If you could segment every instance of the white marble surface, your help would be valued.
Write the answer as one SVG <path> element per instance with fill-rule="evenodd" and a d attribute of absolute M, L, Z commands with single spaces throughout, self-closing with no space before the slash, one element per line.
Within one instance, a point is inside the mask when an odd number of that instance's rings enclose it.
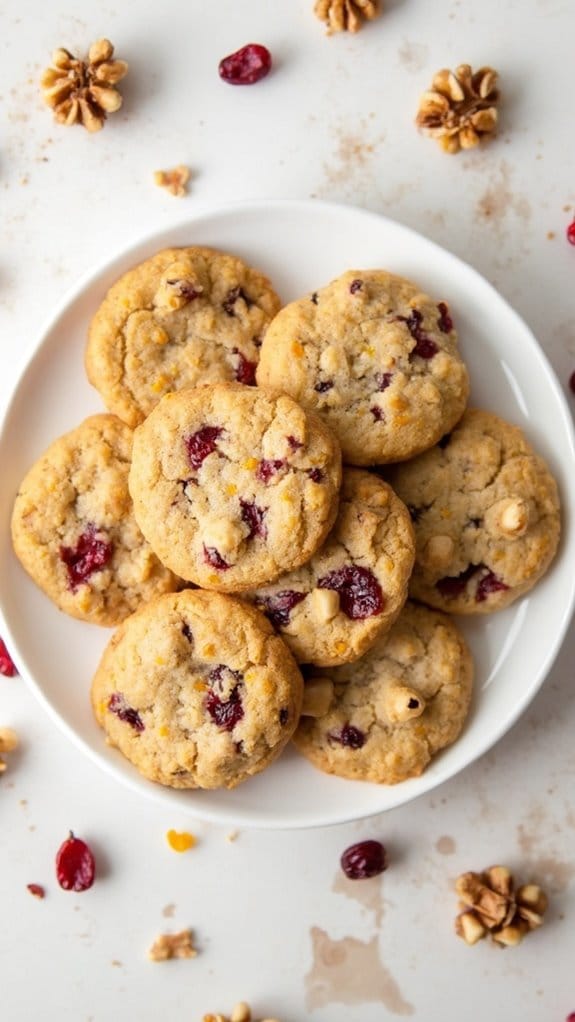
<path fill-rule="evenodd" d="M 564 239 L 575 205 L 571 104 L 573 0 L 387 0 L 383 17 L 355 37 L 326 38 L 308 0 L 182 0 L 74 3 L 4 0 L 0 14 L 0 391 L 5 399 L 48 314 L 80 276 L 144 234 L 223 200 L 270 197 L 326 198 L 379 211 L 415 228 L 467 260 L 495 284 L 537 334 L 565 389 L 575 365 L 575 252 Z M 16 727 L 23 743 L 0 781 L 0 1012 L 8 1022 L 33 1018 L 83 1020 L 201 1018 L 205 1011 L 227 1011 L 241 998 L 251 1001 L 257 1015 L 299 1020 L 368 1022 L 403 1015 L 456 1022 L 502 1016 L 517 1022 L 562 1021 L 575 1009 L 572 969 L 575 951 L 574 640 L 570 636 L 538 696 L 519 722 L 487 755 L 435 792 L 378 818 L 328 829 L 284 832 L 238 831 L 179 817 L 115 784 L 63 737 L 20 679 L 0 679 L 0 724 Z M 498 860 L 545 885 L 552 899 L 546 926 L 517 949 L 503 951 L 484 943 L 470 950 L 453 936 L 454 878 L 461 870 L 486 866 Z M 466 61 L 498 67 L 504 96 L 500 136 L 480 151 L 449 158 L 413 129 L 416 101 L 437 68 Z M 37 78 L 55 45 L 82 50 L 105 34 L 131 64 L 123 108 L 97 136 L 55 125 L 38 97 Z M 54 853 L 70 827 L 92 843 L 100 865 L 98 883 L 84 895 L 62 892 L 54 879 Z M 275 55 L 275 73 L 252 89 L 232 90 L 217 79 L 218 59 L 248 41 L 263 41 Z M 389 848 L 390 868 L 381 878 L 354 885 L 340 879 L 340 851 L 359 837 L 379 837 Z M 160 931 L 192 926 L 200 952 L 195 960 L 152 965 L 145 952 Z M 194 170 L 190 195 L 178 201 L 153 186 L 152 172 L 180 161 Z M 165 842 L 168 828 L 194 830 L 198 847 L 179 856 Z M 46 900 L 37 902 L 25 889 L 31 880 L 46 885 Z"/>

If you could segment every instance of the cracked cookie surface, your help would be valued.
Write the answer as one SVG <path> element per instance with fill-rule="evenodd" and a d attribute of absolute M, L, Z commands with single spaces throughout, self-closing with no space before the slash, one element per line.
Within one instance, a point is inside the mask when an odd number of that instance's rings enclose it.
<path fill-rule="evenodd" d="M 350 270 L 323 288 L 285 306 L 272 321 L 266 333 L 256 374 L 258 384 L 280 387 L 307 408 L 314 409 L 335 432 L 341 444 L 344 463 L 362 466 L 402 461 L 432 446 L 456 423 L 464 411 L 469 391 L 468 373 L 458 351 L 457 336 L 446 302 L 435 302 L 411 282 L 382 270 Z"/>
<path fill-rule="evenodd" d="M 416 537 L 416 561 L 410 584 L 410 595 L 430 605 L 454 613 L 485 613 L 505 607 L 530 590 L 546 571 L 556 552 L 560 535 L 560 506 L 556 483 L 544 460 L 535 453 L 520 429 L 489 412 L 470 408 L 450 435 L 444 437 L 440 444 L 410 462 L 385 471 L 385 476 L 411 511 Z"/>
<path fill-rule="evenodd" d="M 312 558 L 298 570 L 282 575 L 274 584 L 244 594 L 268 616 L 298 661 L 323 666 L 331 666 L 355 660 L 364 653 L 380 634 L 389 630 L 406 600 L 409 577 L 413 566 L 415 546 L 409 512 L 390 487 L 375 475 L 360 469 L 344 469 L 337 520 L 326 541 Z"/>
<path fill-rule="evenodd" d="M 321 676 L 329 686 L 325 712 L 319 717 L 303 716 L 294 736 L 294 744 L 318 769 L 342 777 L 387 784 L 394 784 L 420 775 L 437 752 L 455 741 L 460 733 L 469 709 L 473 678 L 473 664 L 467 645 L 452 620 L 446 615 L 408 601 L 390 632 L 377 641 L 360 661 L 335 668 Z"/>
<path fill-rule="evenodd" d="M 88 378 L 100 393 L 107 408 L 132 426 L 139 425 L 165 393 L 220 380 L 254 384 L 260 345 L 268 323 L 282 304 L 267 278 L 235 256 L 207 248 L 189 247 L 165 249 L 126 273 L 113 285 L 91 322 L 85 360 Z"/>
<path fill-rule="evenodd" d="M 205 588 L 232 593 L 263 584 L 304 563 L 321 545 L 336 518 L 341 474 L 341 454 L 336 439 L 315 414 L 305 412 L 286 394 L 233 384 L 218 384 L 166 395 L 135 434 L 130 484 L 137 521 L 161 560 L 183 578 Z"/>
<path fill-rule="evenodd" d="M 22 565 L 37 585 L 65 612 L 80 619 L 107 626 L 115 625 L 135 610 L 142 601 L 176 588 L 179 581 L 158 559 L 137 525 L 128 488 L 128 476 L 132 453 L 133 431 L 116 416 L 103 414 L 89 417 L 75 429 L 55 441 L 30 469 L 19 488 L 12 515 L 12 536 L 14 549 Z"/>
<path fill-rule="evenodd" d="M 265 617 L 252 607 L 229 596 L 197 590 L 161 596 L 142 607 L 117 629 L 105 651 L 92 683 L 92 707 L 97 720 L 111 742 L 147 779 L 175 788 L 231 788 L 264 769 L 280 754 L 297 724 L 301 708 L 303 680 L 294 660 Z"/>

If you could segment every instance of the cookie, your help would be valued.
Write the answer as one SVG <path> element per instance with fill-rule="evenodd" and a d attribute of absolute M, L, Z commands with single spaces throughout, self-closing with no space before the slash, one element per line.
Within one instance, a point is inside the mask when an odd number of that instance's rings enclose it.
<path fill-rule="evenodd" d="M 314 556 L 299 569 L 282 576 L 275 583 L 244 595 L 251 600 L 268 616 L 298 661 L 323 666 L 332 666 L 355 660 L 364 653 L 379 635 L 389 630 L 406 600 L 409 577 L 413 566 L 415 547 L 409 512 L 390 487 L 376 476 L 363 470 L 347 468 L 344 472 L 337 520 L 326 541 Z"/>
<path fill-rule="evenodd" d="M 557 550 L 560 533 L 560 507 L 556 483 L 543 459 L 534 452 L 521 430 L 488 411 L 468 410 L 456 428 L 435 447 L 412 461 L 387 470 L 386 476 L 411 511 L 416 537 L 416 561 L 410 585 L 411 596 L 439 609 L 463 614 L 484 613 L 503 608 L 530 590 L 547 570 Z"/>
<path fill-rule="evenodd" d="M 123 275 L 111 288 L 91 322 L 85 362 L 89 380 L 100 393 L 107 408 L 132 426 L 139 425 L 166 392 L 222 380 L 254 384 L 260 344 L 268 323 L 280 307 L 280 301 L 267 278 L 235 256 L 206 248 L 188 247 L 163 250 Z"/>
<path fill-rule="evenodd" d="M 307 408 L 314 409 L 335 432 L 341 444 L 344 462 L 356 466 L 402 461 L 434 445 L 458 420 L 464 411 L 469 391 L 468 373 L 458 351 L 457 335 L 446 303 L 434 301 L 408 281 L 382 270 L 349 270 L 327 286 L 287 305 L 275 316 L 266 333 L 256 374 L 258 384 L 280 387 Z"/>
<path fill-rule="evenodd" d="M 137 526 L 128 489 L 128 477 L 134 432 L 116 416 L 103 414 L 89 417 L 78 427 L 55 441 L 28 472 L 19 489 L 12 515 L 12 536 L 14 549 L 22 565 L 37 585 L 66 613 L 86 621 L 109 626 L 119 623 L 144 601 L 158 594 L 173 591 L 179 581 L 158 559 Z"/>
<path fill-rule="evenodd" d="M 305 412 L 287 395 L 234 384 L 218 384 L 166 395 L 135 434 L 130 484 L 138 524 L 162 561 L 183 578 L 204 588 L 233 592 L 263 584 L 304 563 L 320 547 L 335 520 L 341 476 L 341 456 L 337 441 L 317 416 Z"/>
<path fill-rule="evenodd" d="M 265 617 L 252 607 L 229 596 L 197 590 L 188 590 L 155 598 L 122 623 L 107 646 L 92 683 L 92 707 L 97 720 L 109 740 L 147 779 L 175 788 L 232 788 L 265 768 L 278 756 L 294 731 L 301 709 L 303 680 L 294 660 Z"/>
<path fill-rule="evenodd" d="M 461 732 L 470 704 L 473 676 L 473 663 L 467 645 L 454 623 L 448 616 L 408 601 L 391 631 L 377 641 L 360 661 L 335 668 L 321 678 L 311 679 L 306 685 L 302 718 L 294 736 L 295 746 L 319 769 L 337 776 L 385 784 L 394 784 L 420 775 L 437 752 L 455 741 Z"/>

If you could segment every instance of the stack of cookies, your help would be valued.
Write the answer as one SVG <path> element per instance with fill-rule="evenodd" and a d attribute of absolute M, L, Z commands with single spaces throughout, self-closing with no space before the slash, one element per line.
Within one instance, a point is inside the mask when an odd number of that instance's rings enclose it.
<path fill-rule="evenodd" d="M 14 550 L 31 577 L 62 610 L 86 621 L 116 627 L 92 683 L 92 710 L 109 739 L 148 779 L 177 788 L 233 787 L 271 764 L 290 740 L 316 767 L 339 776 L 392 784 L 420 774 L 435 753 L 458 738 L 469 708 L 474 670 L 469 650 L 450 614 L 486 613 L 507 605 L 531 589 L 548 567 L 557 549 L 560 525 L 557 489 L 549 470 L 518 429 L 486 411 L 467 409 L 469 382 L 449 307 L 420 292 L 416 285 L 382 270 L 351 271 L 283 308 L 268 278 L 233 255 L 202 248 L 166 249 L 124 275 L 109 291 L 90 326 L 85 368 L 108 409 L 53 443 L 25 477 L 13 507 Z"/>

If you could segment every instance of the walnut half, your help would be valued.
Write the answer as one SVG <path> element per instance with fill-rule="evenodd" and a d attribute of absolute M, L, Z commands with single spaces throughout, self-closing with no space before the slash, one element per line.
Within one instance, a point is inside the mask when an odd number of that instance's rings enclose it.
<path fill-rule="evenodd" d="M 65 125 L 81 124 L 90 132 L 99 131 L 103 126 L 108 114 L 117 112 L 122 104 L 122 97 L 116 88 L 117 83 L 128 73 L 128 65 L 125 61 L 113 59 L 114 48 L 108 39 L 100 39 L 91 46 L 86 59 L 79 59 L 63 48 L 56 49 L 52 56 L 52 64 L 43 72 L 40 82 L 44 100 L 53 109 L 56 121 Z"/>
<path fill-rule="evenodd" d="M 513 946 L 519 944 L 525 935 L 543 923 L 543 916 L 547 906 L 547 897 L 538 885 L 532 883 L 521 886 L 515 891 L 512 873 L 504 866 L 494 866 L 481 873 L 467 872 L 457 877 L 456 888 L 463 910 L 455 919 L 455 932 L 471 946 L 489 933 L 493 941 L 504 946 Z"/>
<path fill-rule="evenodd" d="M 316 0 L 314 7 L 314 12 L 318 18 L 326 23 L 328 35 L 336 32 L 347 31 L 354 33 L 360 29 L 364 21 L 376 18 L 379 12 L 379 5 L 377 0 Z"/>
<path fill-rule="evenodd" d="M 474 73 L 469 64 L 461 64 L 453 72 L 444 68 L 435 74 L 431 88 L 421 96 L 416 123 L 423 133 L 437 140 L 444 151 L 451 153 L 477 146 L 480 141 L 494 133 L 498 118 L 497 104 L 499 97 L 497 86 L 498 73 L 490 67 L 483 67 Z"/>

